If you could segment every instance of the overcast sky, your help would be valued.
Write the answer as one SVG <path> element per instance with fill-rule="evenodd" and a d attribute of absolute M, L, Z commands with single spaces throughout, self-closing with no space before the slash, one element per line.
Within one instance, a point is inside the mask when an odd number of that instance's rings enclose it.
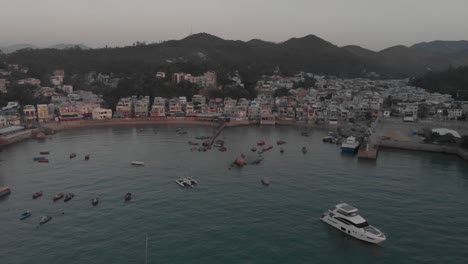
<path fill-rule="evenodd" d="M 129 45 L 135 41 L 155 42 L 160 40 L 179 39 L 188 35 L 192 29 L 193 33 L 206 32 L 227 39 L 249 40 L 255 38 L 278 42 L 291 38 L 314 34 L 339 46 L 353 44 L 376 50 L 399 44 L 410 45 L 418 42 L 436 40 L 455 40 L 468 39 L 468 0 L 227 0 L 0 0 L 0 45 L 27 43 L 41 46 L 60 43 L 83 43 L 92 47 Z"/>

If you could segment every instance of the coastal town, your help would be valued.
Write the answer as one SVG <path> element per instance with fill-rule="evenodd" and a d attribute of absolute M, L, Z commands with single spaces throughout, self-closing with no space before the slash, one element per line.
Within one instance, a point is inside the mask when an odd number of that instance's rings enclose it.
<path fill-rule="evenodd" d="M 114 109 L 105 108 L 106 103 L 101 96 L 90 91 L 74 90 L 73 86 L 64 81 L 66 74 L 63 69 L 57 69 L 50 73 L 50 87 L 42 87 L 40 79 L 30 78 L 16 80 L 16 85 L 34 87 L 34 96 L 41 99 L 44 103 L 33 105 L 21 105 L 13 100 L 1 108 L 0 115 L 0 144 L 5 145 L 31 137 L 37 128 L 55 128 L 99 124 L 106 122 L 113 124 L 129 121 L 136 122 L 226 122 L 229 126 L 257 124 L 264 125 L 293 125 L 327 127 L 347 127 L 363 123 L 370 129 L 372 120 L 390 119 L 395 124 L 426 122 L 438 122 L 463 124 L 467 121 L 468 102 L 455 100 L 451 95 L 428 92 L 420 88 L 408 86 L 408 79 L 390 80 L 366 79 L 362 78 L 346 79 L 301 72 L 289 77 L 278 75 L 263 76 L 257 82 L 255 88 L 257 95 L 254 99 L 221 97 L 210 98 L 206 89 L 223 89 L 218 85 L 216 72 L 206 72 L 198 77 L 187 73 L 167 74 L 163 72 L 154 72 L 155 78 L 175 84 L 188 82 L 200 88 L 199 93 L 190 98 L 183 96 L 169 98 L 144 96 L 133 96 L 120 98 Z M 27 75 L 28 69 L 20 65 L 14 64 L 5 69 L 0 69 L 0 92 L 7 93 L 12 81 L 11 76 L 17 71 Z M 120 79 L 110 74 L 89 72 L 84 80 L 88 83 L 97 83 L 113 88 L 117 87 Z M 233 86 L 242 88 L 244 85 L 240 76 L 235 72 L 228 77 Z"/>

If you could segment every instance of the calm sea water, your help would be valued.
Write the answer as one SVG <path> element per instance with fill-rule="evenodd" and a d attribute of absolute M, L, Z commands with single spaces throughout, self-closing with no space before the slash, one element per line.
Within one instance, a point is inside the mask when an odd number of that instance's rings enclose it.
<path fill-rule="evenodd" d="M 91 128 L 58 133 L 44 142 L 26 141 L 4 149 L 0 154 L 0 185 L 12 186 L 12 195 L 0 201 L 0 264 L 31 263 L 145 263 L 145 238 L 148 234 L 148 263 L 468 263 L 468 163 L 455 156 L 418 152 L 381 150 L 378 162 L 359 162 L 354 156 L 342 155 L 336 146 L 320 142 L 327 131 L 313 130 L 310 137 L 301 137 L 299 130 L 288 127 L 243 127 L 226 129 L 220 137 L 226 140 L 228 151 L 191 152 L 187 141 L 199 135 L 212 134 L 214 127 L 184 126 L 188 131 L 188 135 L 176 135 L 177 125 Z M 380 245 L 367 244 L 348 237 L 318 220 L 322 211 L 340 202 L 347 202 L 359 208 L 363 216 L 387 235 L 388 240 Z M 249 149 L 262 139 L 274 145 L 273 149 L 263 154 L 265 160 L 261 165 L 229 170 L 229 164 L 241 153 L 246 153 L 248 160 L 256 157 Z M 192 189 L 182 189 L 175 184 L 175 179 L 188 175 L 197 179 L 201 185 Z M 68 203 L 51 201 L 56 192 L 74 192 L 76 197 Z M 31 160 L 42 151 L 51 151 L 49 164 L 36 163 Z M 38 228 L 38 223 L 42 215 L 53 215 L 52 221 Z M 286 140 L 285 153 L 281 155 L 275 143 L 279 139 Z M 98 206 L 92 208 L 90 200 L 95 194 L 102 198 Z M 19 222 L 20 213 L 32 210 L 32 217 Z M 128 163 L 133 160 L 143 160 L 146 166 L 133 167 Z M 259 181 L 266 176 L 272 181 L 270 187 L 263 187 Z M 133 201 L 124 203 L 123 196 L 129 191 L 133 193 Z M 44 196 L 36 200 L 30 198 L 38 190 L 44 191 Z M 79 155 L 74 160 L 67 157 L 73 151 Z M 304 156 L 300 150 L 307 145 L 309 152 Z M 83 161 L 84 154 L 90 154 L 91 160 Z"/>

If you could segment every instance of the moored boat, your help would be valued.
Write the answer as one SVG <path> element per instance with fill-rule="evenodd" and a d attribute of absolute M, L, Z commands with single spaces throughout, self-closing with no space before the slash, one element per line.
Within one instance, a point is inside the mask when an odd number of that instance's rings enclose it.
<path fill-rule="evenodd" d="M 360 144 L 360 143 L 355 137 L 351 136 L 347 138 L 346 141 L 341 144 L 341 148 L 342 152 L 356 153 L 358 151 Z"/>
<path fill-rule="evenodd" d="M 280 150 L 280 153 L 284 153 L 284 149 L 282 147 Z"/>
<path fill-rule="evenodd" d="M 307 153 L 307 148 L 306 147 L 302 147 L 302 151 L 304 154 Z"/>
<path fill-rule="evenodd" d="M 266 178 L 263 178 L 261 182 L 262 182 L 263 185 L 268 186 L 270 185 L 270 180 Z"/>
<path fill-rule="evenodd" d="M 43 163 L 47 163 L 50 161 L 47 159 L 41 159 L 36 162 Z"/>
<path fill-rule="evenodd" d="M 71 153 L 69 156 L 70 160 L 71 159 L 76 157 L 76 153 Z"/>
<path fill-rule="evenodd" d="M 75 195 L 73 193 L 69 193 L 65 195 L 64 202 L 67 202 L 71 200 Z"/>
<path fill-rule="evenodd" d="M 346 234 L 363 241 L 376 244 L 382 242 L 386 240 L 386 236 L 379 230 L 373 226 L 368 224 L 368 223 L 363 217 L 358 214 L 358 209 L 352 206 L 345 203 L 340 203 L 333 208 L 323 213 L 320 218 L 322 221 L 332 226 Z"/>
<path fill-rule="evenodd" d="M 84 160 L 89 160 L 90 159 L 90 155 L 88 153 L 86 156 L 85 154 Z"/>
<path fill-rule="evenodd" d="M 286 144 L 286 141 L 282 140 L 278 140 L 277 143 L 277 145 L 281 145 Z"/>
<path fill-rule="evenodd" d="M 132 198 L 132 194 L 129 192 L 128 191 L 124 197 L 125 202 L 126 201 L 130 201 Z"/>
<path fill-rule="evenodd" d="M 51 153 L 48 151 L 43 151 L 38 154 L 42 155 L 48 155 Z"/>
<path fill-rule="evenodd" d="M 4 187 L 0 188 L 0 197 L 2 197 L 10 194 L 11 192 L 11 191 L 10 187 Z"/>
<path fill-rule="evenodd" d="M 144 162 L 142 161 L 133 161 L 129 164 L 133 165 L 140 166 L 144 165 Z"/>
<path fill-rule="evenodd" d="M 257 142 L 257 146 L 261 146 L 265 145 L 265 141 L 261 140 L 262 141 Z"/>
<path fill-rule="evenodd" d="M 97 196 L 95 197 L 91 200 L 92 205 L 94 206 L 98 205 L 99 201 L 99 199 Z"/>
<path fill-rule="evenodd" d="M 221 146 L 220 148 L 219 146 L 219 151 L 223 152 L 227 151 L 227 148 L 223 146 Z"/>
<path fill-rule="evenodd" d="M 36 199 L 42 196 L 44 194 L 42 193 L 44 192 L 40 191 L 38 192 L 37 192 L 32 195 L 32 199 Z"/>
<path fill-rule="evenodd" d="M 272 149 L 274 147 L 272 146 L 268 146 L 270 147 L 263 148 L 263 150 L 264 152 Z"/>
<path fill-rule="evenodd" d="M 31 216 L 31 212 L 29 211 L 24 212 L 22 215 L 21 213 L 20 220 L 23 220 Z"/>
<path fill-rule="evenodd" d="M 39 224 L 42 225 L 50 221 L 52 218 L 51 216 L 43 216 L 41 219 Z"/>
<path fill-rule="evenodd" d="M 45 157 L 42 156 L 38 157 L 34 157 L 33 160 L 36 161 L 42 160 L 47 158 Z"/>
<path fill-rule="evenodd" d="M 57 193 L 53 198 L 53 200 L 54 202 L 63 198 L 64 196 L 64 194 L 62 193 Z"/>
<path fill-rule="evenodd" d="M 252 147 L 251 150 L 252 152 L 256 152 L 257 150 L 257 148 L 256 147 Z"/>
<path fill-rule="evenodd" d="M 188 141 L 188 144 L 191 145 L 197 146 L 200 144 L 198 142 L 190 141 Z"/>

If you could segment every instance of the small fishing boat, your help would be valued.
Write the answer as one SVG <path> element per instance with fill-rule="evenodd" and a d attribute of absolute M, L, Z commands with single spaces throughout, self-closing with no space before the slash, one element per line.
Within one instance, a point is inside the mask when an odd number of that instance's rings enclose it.
<path fill-rule="evenodd" d="M 193 147 L 189 150 L 194 151 L 198 149 L 199 148 L 195 147 Z"/>
<path fill-rule="evenodd" d="M 125 202 L 126 201 L 130 201 L 132 199 L 132 195 L 129 191 L 124 197 Z"/>
<path fill-rule="evenodd" d="M 272 149 L 273 147 L 274 146 L 270 146 L 266 148 L 263 148 L 263 150 L 264 152 Z"/>
<path fill-rule="evenodd" d="M 262 139 L 262 141 L 259 141 L 257 144 L 257 146 L 261 146 L 265 145 L 265 143 Z"/>
<path fill-rule="evenodd" d="M 262 182 L 263 185 L 268 186 L 270 185 L 270 180 L 266 178 L 263 178 L 261 182 Z"/>
<path fill-rule="evenodd" d="M 280 150 L 280 153 L 284 153 L 284 149 L 282 147 Z"/>
<path fill-rule="evenodd" d="M 90 155 L 88 153 L 86 156 L 85 154 L 84 160 L 89 160 L 90 159 Z"/>
<path fill-rule="evenodd" d="M 264 159 L 260 157 L 258 158 L 251 163 L 251 164 L 256 165 L 260 164 L 263 160 Z"/>
<path fill-rule="evenodd" d="M 277 145 L 281 145 L 286 144 L 286 141 L 282 140 L 278 140 L 277 143 Z"/>
<path fill-rule="evenodd" d="M 302 151 L 304 154 L 307 153 L 307 148 L 306 147 L 302 147 Z"/>
<path fill-rule="evenodd" d="M 71 200 L 75 195 L 73 193 L 69 193 L 65 195 L 64 202 L 67 202 Z"/>
<path fill-rule="evenodd" d="M 64 196 L 64 194 L 62 193 L 57 193 L 53 198 L 53 200 L 54 202 L 63 198 Z"/>
<path fill-rule="evenodd" d="M 48 151 L 43 151 L 38 154 L 42 155 L 48 155 L 51 153 Z"/>
<path fill-rule="evenodd" d="M 94 197 L 91 201 L 93 206 L 99 205 L 98 204 L 99 202 L 99 198 L 98 197 Z"/>
<path fill-rule="evenodd" d="M 42 193 L 44 192 L 40 191 L 38 192 L 37 192 L 32 195 L 32 199 L 36 199 L 42 196 L 44 194 Z"/>
<path fill-rule="evenodd" d="M 42 163 L 47 163 L 50 161 L 47 159 L 40 159 L 42 160 L 38 160 L 37 162 Z"/>
<path fill-rule="evenodd" d="M 257 150 L 257 148 L 256 147 L 252 147 L 251 150 L 252 152 L 256 152 Z"/>
<path fill-rule="evenodd" d="M 11 194 L 11 190 L 10 187 L 1 187 L 0 190 L 0 197 L 6 196 L 10 194 Z"/>
<path fill-rule="evenodd" d="M 223 152 L 227 151 L 227 148 L 223 146 L 221 146 L 220 148 L 219 146 L 219 151 Z"/>
<path fill-rule="evenodd" d="M 202 143 L 202 146 L 206 147 L 210 145 L 210 144 L 211 143 L 206 141 Z"/>
<path fill-rule="evenodd" d="M 51 216 L 43 216 L 40 221 L 40 225 L 42 225 L 50 221 L 52 218 Z"/>
<path fill-rule="evenodd" d="M 191 145 L 197 146 L 200 144 L 198 142 L 190 141 L 188 141 L 188 144 Z"/>
<path fill-rule="evenodd" d="M 42 160 L 47 158 L 45 157 L 42 156 L 38 157 L 34 157 L 33 160 L 36 161 Z"/>
<path fill-rule="evenodd" d="M 217 144 L 223 146 L 225 142 L 224 140 L 219 139 L 214 142 Z"/>
<path fill-rule="evenodd" d="M 76 153 L 71 153 L 69 156 L 70 160 L 71 159 L 76 157 Z"/>
<path fill-rule="evenodd" d="M 133 165 L 140 166 L 144 165 L 144 162 L 142 161 L 133 161 L 129 164 Z"/>
<path fill-rule="evenodd" d="M 29 211 L 24 212 L 22 215 L 21 213 L 20 220 L 23 220 L 31 216 L 31 212 Z"/>

